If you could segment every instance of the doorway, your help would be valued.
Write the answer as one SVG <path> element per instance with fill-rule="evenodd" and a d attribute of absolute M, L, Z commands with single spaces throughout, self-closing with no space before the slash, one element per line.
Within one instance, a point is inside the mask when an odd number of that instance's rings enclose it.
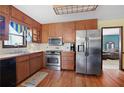
<path fill-rule="evenodd" d="M 120 69 L 121 71 L 122 67 L 122 31 L 123 27 L 121 26 L 117 26 L 119 27 L 103 27 L 102 30 L 102 68 L 105 69 L 114 69 L 118 70 Z"/>

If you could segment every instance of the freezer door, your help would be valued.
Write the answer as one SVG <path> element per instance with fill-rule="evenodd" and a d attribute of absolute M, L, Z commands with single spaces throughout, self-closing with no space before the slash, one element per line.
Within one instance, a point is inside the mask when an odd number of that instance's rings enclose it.
<path fill-rule="evenodd" d="M 87 31 L 88 40 L 86 41 L 88 41 L 87 44 L 87 54 L 88 52 L 87 61 L 87 74 L 100 74 L 101 72 L 101 64 L 102 66 L 101 61 L 101 32 L 99 31 L 93 30 L 95 31 Z"/>
<path fill-rule="evenodd" d="M 81 73 L 86 74 L 86 55 L 85 57 L 86 49 L 86 40 L 85 39 L 86 35 L 86 31 L 76 31 L 76 71 L 77 73 Z"/>

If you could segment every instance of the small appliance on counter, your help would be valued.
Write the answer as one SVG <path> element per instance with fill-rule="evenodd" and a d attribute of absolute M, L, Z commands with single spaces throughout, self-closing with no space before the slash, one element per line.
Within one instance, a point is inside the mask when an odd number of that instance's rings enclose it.
<path fill-rule="evenodd" d="M 75 51 L 75 44 L 73 43 L 71 43 L 70 48 L 71 51 Z"/>
<path fill-rule="evenodd" d="M 63 50 L 66 51 L 75 51 L 75 44 L 73 43 L 64 43 Z"/>

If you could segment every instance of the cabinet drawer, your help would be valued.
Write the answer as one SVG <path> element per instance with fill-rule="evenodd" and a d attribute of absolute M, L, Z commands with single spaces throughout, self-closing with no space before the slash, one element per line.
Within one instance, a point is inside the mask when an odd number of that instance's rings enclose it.
<path fill-rule="evenodd" d="M 62 61 L 74 61 L 74 56 L 72 57 L 62 57 Z"/>
<path fill-rule="evenodd" d="M 62 69 L 69 70 L 74 70 L 74 62 L 68 61 L 63 61 L 62 65 Z"/>
<path fill-rule="evenodd" d="M 16 60 L 17 62 L 21 62 L 29 60 L 29 56 L 18 56 L 20 57 L 16 57 Z"/>
<path fill-rule="evenodd" d="M 42 53 L 33 53 L 35 54 L 31 54 L 30 57 L 31 58 L 36 58 L 34 57 L 42 56 Z"/>
<path fill-rule="evenodd" d="M 62 52 L 62 57 L 73 57 L 75 53 L 73 52 Z"/>

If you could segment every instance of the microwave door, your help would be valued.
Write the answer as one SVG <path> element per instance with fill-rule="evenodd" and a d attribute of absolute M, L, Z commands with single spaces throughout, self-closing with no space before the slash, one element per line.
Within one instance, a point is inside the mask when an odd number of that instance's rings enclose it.
<path fill-rule="evenodd" d="M 49 45 L 57 46 L 62 45 L 62 40 L 59 38 L 50 38 L 49 41 Z"/>

